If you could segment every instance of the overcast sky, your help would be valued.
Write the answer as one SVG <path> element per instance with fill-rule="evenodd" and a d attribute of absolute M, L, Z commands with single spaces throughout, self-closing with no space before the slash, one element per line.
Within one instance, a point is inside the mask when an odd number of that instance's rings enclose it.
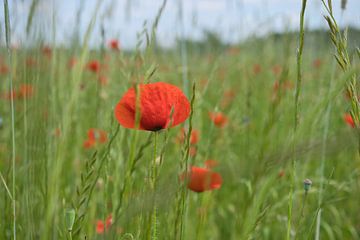
<path fill-rule="evenodd" d="M 158 27 L 158 40 L 164 46 L 171 46 L 177 37 L 184 36 L 200 40 L 204 29 L 216 32 L 227 42 L 235 42 L 254 34 L 260 35 L 271 31 L 282 31 L 286 29 L 297 29 L 299 24 L 299 15 L 301 0 L 175 0 L 168 0 Z M 131 48 L 135 46 L 137 39 L 137 35 L 143 28 L 143 23 L 147 20 L 149 29 L 163 0 L 103 0 L 97 12 L 97 21 L 91 37 L 91 46 L 97 46 L 101 43 L 100 30 L 100 24 L 104 26 L 106 38 L 119 38 L 122 48 Z M 52 33 L 52 22 L 55 18 L 55 38 L 57 43 L 68 43 L 76 30 L 79 29 L 80 35 L 83 36 L 96 6 L 97 0 L 84 0 L 81 9 L 81 17 L 79 22 L 76 17 L 77 12 L 80 7 L 81 0 L 41 0 L 34 19 L 34 29 L 41 29 L 47 39 L 51 39 Z M 22 44 L 26 41 L 25 28 L 32 0 L 11 0 L 11 19 L 14 31 L 12 37 L 16 43 Z M 335 16 L 343 26 L 351 25 L 360 28 L 360 0 L 348 0 L 347 8 L 343 15 L 340 9 L 340 0 L 333 0 Z M 306 24 L 308 28 L 314 28 L 327 27 L 323 17 L 324 11 L 320 0 L 308 0 L 308 5 L 306 11 Z M 3 10 L 1 5 L 1 25 L 3 34 Z M 183 22 L 179 17 L 179 8 L 183 9 Z M 1 38 L 4 38 L 2 33 Z"/>

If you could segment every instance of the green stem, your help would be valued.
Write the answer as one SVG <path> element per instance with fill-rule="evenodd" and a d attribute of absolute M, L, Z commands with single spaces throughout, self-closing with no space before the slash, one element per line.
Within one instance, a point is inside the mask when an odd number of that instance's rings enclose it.
<path fill-rule="evenodd" d="M 14 101 L 14 97 L 12 93 L 11 95 L 11 112 L 12 146 L 12 199 L 13 221 L 13 239 L 16 240 L 16 195 L 15 191 L 16 187 L 16 174 L 15 161 L 16 157 L 15 134 L 15 124 Z M 6 39 L 6 43 L 8 55 L 9 66 L 13 65 L 12 64 L 12 56 L 10 47 L 11 39 L 10 31 L 11 31 L 10 23 L 9 10 L 8 1 L 4 0 L 4 11 L 5 21 Z M 10 92 L 12 92 L 13 88 L 13 82 L 11 70 L 10 71 L 9 75 L 10 85 Z"/>
<path fill-rule="evenodd" d="M 294 125 L 293 146 L 294 154 L 292 162 L 291 178 L 291 182 L 289 194 L 288 207 L 288 217 L 287 230 L 286 239 L 288 240 L 290 239 L 292 220 L 292 216 L 293 200 L 295 180 L 296 168 L 296 157 L 295 150 L 296 134 L 299 122 L 299 99 L 301 90 L 302 76 L 302 58 L 304 42 L 304 18 L 307 0 L 302 0 L 302 6 L 300 16 L 300 24 L 299 43 L 299 47 L 297 53 L 297 78 L 295 94 L 295 108 Z"/>
<path fill-rule="evenodd" d="M 156 192 L 157 184 L 157 174 L 158 176 L 157 167 L 157 161 L 156 163 L 157 157 L 157 146 L 158 132 L 155 132 L 154 135 L 154 141 L 153 158 L 151 166 L 151 191 L 152 189 L 154 199 L 152 212 L 151 223 L 151 229 L 152 239 L 157 239 L 157 196 Z"/>

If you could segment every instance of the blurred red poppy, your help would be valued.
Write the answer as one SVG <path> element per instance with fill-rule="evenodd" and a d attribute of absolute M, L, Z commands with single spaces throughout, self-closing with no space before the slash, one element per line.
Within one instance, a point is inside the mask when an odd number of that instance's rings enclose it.
<path fill-rule="evenodd" d="M 98 234 L 102 234 L 111 227 L 113 219 L 112 221 L 112 216 L 111 214 L 106 218 L 105 223 L 101 220 L 97 220 L 96 225 L 96 233 Z"/>
<path fill-rule="evenodd" d="M 99 81 L 102 86 L 106 86 L 108 83 L 108 77 L 103 75 L 101 75 L 101 77 L 100 75 L 98 79 Z"/>
<path fill-rule="evenodd" d="M 204 164 L 205 164 L 206 168 L 211 169 L 219 165 L 219 164 L 216 160 L 208 159 L 210 160 L 206 160 Z"/>
<path fill-rule="evenodd" d="M 96 146 L 96 144 L 102 144 L 106 142 L 107 142 L 107 134 L 104 130 L 92 128 L 91 127 L 88 131 L 87 136 L 88 134 L 88 138 L 84 141 L 83 146 L 86 149 L 92 148 Z"/>
<path fill-rule="evenodd" d="M 100 65 L 99 61 L 95 60 L 90 60 L 92 61 L 88 62 L 87 67 L 88 70 L 92 72 L 97 73 L 100 71 Z"/>
<path fill-rule="evenodd" d="M 121 49 L 119 47 L 119 41 L 116 39 L 111 39 L 109 42 L 109 47 L 113 50 L 119 51 L 117 50 Z"/>
<path fill-rule="evenodd" d="M 255 75 L 256 73 L 256 75 L 260 73 L 261 73 L 262 69 L 262 68 L 260 64 L 254 64 L 253 67 L 253 71 Z"/>
<path fill-rule="evenodd" d="M 140 130 L 155 131 L 175 126 L 185 121 L 188 117 L 190 113 L 190 104 L 187 98 L 179 88 L 168 83 L 158 82 L 157 83 L 143 84 L 139 84 L 138 87 L 140 95 L 140 115 L 139 128 Z M 135 128 L 136 97 L 135 88 L 130 88 L 119 101 L 115 108 L 115 117 L 122 126 L 126 128 Z"/>
<path fill-rule="evenodd" d="M 195 192 L 201 192 L 218 189 L 221 187 L 222 183 L 222 178 L 220 174 L 212 171 L 211 169 L 198 167 L 193 166 L 190 171 L 185 174 L 180 175 L 181 180 L 186 180 L 187 182 L 187 187 L 191 190 Z"/>
<path fill-rule="evenodd" d="M 277 76 L 281 73 L 282 69 L 281 65 L 276 64 L 276 66 L 275 64 L 272 68 L 272 71 L 275 76 Z"/>
<path fill-rule="evenodd" d="M 101 234 L 104 232 L 105 228 L 105 226 L 102 220 L 98 220 L 96 224 L 96 233 Z"/>
<path fill-rule="evenodd" d="M 18 98 L 28 98 L 32 96 L 34 91 L 33 86 L 30 84 L 21 84 L 18 91 Z"/>
<path fill-rule="evenodd" d="M 10 100 L 12 96 L 14 100 L 15 99 L 17 98 L 17 92 L 15 89 L 11 91 L 4 92 L 1 94 L 1 98 L 6 100 Z"/>
<path fill-rule="evenodd" d="M 0 65 L 0 74 L 4 74 L 4 75 L 8 73 L 9 71 L 9 69 L 7 65 L 2 63 Z"/>
<path fill-rule="evenodd" d="M 70 58 L 70 60 L 68 62 L 68 64 L 69 68 L 73 68 L 77 63 L 77 59 L 74 57 Z"/>
<path fill-rule="evenodd" d="M 50 58 L 52 54 L 52 51 L 51 47 L 47 46 L 44 46 L 42 49 L 43 54 L 48 57 Z"/>
<path fill-rule="evenodd" d="M 344 120 L 347 124 L 353 128 L 355 128 L 355 124 L 353 119 L 350 113 L 346 113 L 345 115 L 344 113 Z"/>
<path fill-rule="evenodd" d="M 321 67 L 322 63 L 321 59 L 318 58 L 314 60 L 313 63 L 313 67 L 318 69 L 319 68 Z"/>
<path fill-rule="evenodd" d="M 192 129 L 191 135 L 190 138 L 190 144 L 194 145 L 198 143 L 200 137 L 199 136 L 199 131 L 195 129 Z M 180 135 L 179 133 L 178 139 L 180 143 L 182 143 L 186 140 L 185 139 L 187 132 L 185 129 L 186 128 L 181 128 Z"/>
<path fill-rule="evenodd" d="M 228 120 L 228 119 L 223 113 L 219 112 L 209 112 L 209 116 L 212 121 L 213 121 L 214 125 L 220 128 L 224 127 L 227 124 Z"/>

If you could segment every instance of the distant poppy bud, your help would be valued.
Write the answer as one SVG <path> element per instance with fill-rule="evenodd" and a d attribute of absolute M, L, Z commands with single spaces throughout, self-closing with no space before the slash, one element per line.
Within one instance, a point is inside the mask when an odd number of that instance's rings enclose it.
<path fill-rule="evenodd" d="M 344 120 L 347 124 L 353 128 L 355 128 L 355 124 L 353 119 L 351 115 L 352 114 L 346 113 L 344 116 Z"/>
<path fill-rule="evenodd" d="M 181 175 L 181 179 L 187 181 L 187 187 L 191 190 L 195 192 L 201 192 L 218 189 L 221 187 L 222 183 L 222 179 L 220 174 L 212 171 L 207 168 L 202 168 L 193 166 L 190 171 L 185 174 Z"/>
<path fill-rule="evenodd" d="M 213 121 L 214 125 L 220 128 L 224 127 L 227 123 L 228 122 L 228 118 L 223 114 L 220 112 L 210 112 L 209 115 L 210 119 Z"/>
<path fill-rule="evenodd" d="M 138 88 L 139 90 L 139 108 L 140 112 L 139 117 L 140 118 L 139 125 L 139 130 L 156 131 L 170 127 L 173 127 L 185 121 L 188 117 L 190 113 L 190 104 L 187 98 L 179 88 L 173 85 L 161 82 L 145 84 L 139 84 Z M 119 101 L 115 108 L 115 117 L 122 126 L 126 128 L 135 128 L 136 99 L 136 93 L 134 88 L 130 88 Z"/>
<path fill-rule="evenodd" d="M 73 209 L 67 209 L 65 213 L 65 224 L 68 231 L 72 231 L 75 219 L 75 210 Z"/>

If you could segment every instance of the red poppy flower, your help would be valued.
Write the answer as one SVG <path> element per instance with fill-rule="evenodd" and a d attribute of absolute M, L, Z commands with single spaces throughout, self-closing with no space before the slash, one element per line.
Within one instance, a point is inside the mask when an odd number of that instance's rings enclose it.
<path fill-rule="evenodd" d="M 8 91 L 1 94 L 1 98 L 7 100 L 11 100 L 12 96 L 14 100 L 16 97 L 17 99 L 17 91 L 15 90 L 11 90 L 13 91 Z"/>
<path fill-rule="evenodd" d="M 262 70 L 262 69 L 260 64 L 254 64 L 253 66 L 253 70 L 254 74 L 259 74 Z"/>
<path fill-rule="evenodd" d="M 105 221 L 106 225 L 107 230 L 109 227 L 110 229 L 111 224 L 112 226 L 113 220 L 111 213 L 106 219 Z"/>
<path fill-rule="evenodd" d="M 206 160 L 204 164 L 205 164 L 206 168 L 211 169 L 219 165 L 219 164 L 216 160 L 208 159 L 210 160 Z"/>
<path fill-rule="evenodd" d="M 34 91 L 33 86 L 30 84 L 21 84 L 19 89 L 18 92 L 18 97 L 21 98 L 28 98 L 32 96 Z"/>
<path fill-rule="evenodd" d="M 44 46 L 42 49 L 43 54 L 48 57 L 51 57 L 52 53 L 52 51 L 51 47 L 47 46 Z"/>
<path fill-rule="evenodd" d="M 77 59 L 74 57 L 70 58 L 70 59 L 68 63 L 69 68 L 73 68 L 76 64 L 77 63 Z"/>
<path fill-rule="evenodd" d="M 272 71 L 275 76 L 277 76 L 281 73 L 282 69 L 282 67 L 281 66 L 277 64 L 278 65 L 274 65 L 272 68 Z"/>
<path fill-rule="evenodd" d="M 192 130 L 190 138 L 190 144 L 193 145 L 197 144 L 199 140 L 199 131 L 195 129 L 192 129 Z M 179 133 L 178 139 L 180 143 L 182 143 L 186 140 L 185 139 L 187 132 L 185 129 L 186 128 L 181 128 L 180 135 Z"/>
<path fill-rule="evenodd" d="M 322 63 L 321 59 L 318 58 L 314 60 L 313 63 L 313 67 L 318 69 L 319 68 L 321 67 Z"/>
<path fill-rule="evenodd" d="M 109 47 L 113 50 L 117 50 L 117 52 L 120 48 L 119 47 L 119 41 L 117 39 L 113 39 L 109 41 Z"/>
<path fill-rule="evenodd" d="M 190 113 L 190 104 L 187 98 L 179 88 L 173 85 L 161 82 L 145 84 L 139 84 L 140 104 L 140 115 L 139 130 L 156 131 L 170 127 L 173 127 L 185 121 L 188 117 Z M 134 88 L 130 88 L 121 99 L 115 108 L 115 117 L 122 126 L 126 128 L 135 128 L 136 94 Z"/>
<path fill-rule="evenodd" d="M 102 75 L 101 76 L 100 75 L 98 79 L 99 81 L 102 86 L 106 86 L 108 83 L 108 78 L 106 76 Z"/>
<path fill-rule="evenodd" d="M 228 119 L 223 113 L 219 112 L 209 112 L 209 116 L 211 120 L 212 120 L 215 125 L 216 126 L 221 128 L 225 126 L 227 124 L 228 120 Z"/>
<path fill-rule="evenodd" d="M 9 69 L 7 65 L 5 64 L 1 64 L 0 67 L 0 74 L 7 74 L 9 71 Z"/>
<path fill-rule="evenodd" d="M 105 226 L 102 220 L 98 220 L 96 224 L 96 233 L 100 234 L 104 233 L 105 227 Z"/>
<path fill-rule="evenodd" d="M 83 146 L 85 149 L 89 149 L 90 148 L 95 147 L 95 145 L 99 143 L 100 144 L 105 143 L 107 140 L 107 134 L 104 130 L 92 128 L 88 130 L 88 137 L 83 144 Z"/>
<path fill-rule="evenodd" d="M 32 57 L 28 57 L 26 60 L 26 65 L 29 67 L 33 67 L 37 65 L 37 61 L 33 58 Z"/>
<path fill-rule="evenodd" d="M 112 216 L 111 214 L 106 218 L 105 223 L 101 220 L 97 220 L 96 225 L 96 233 L 101 234 L 103 234 L 105 230 L 108 230 L 111 226 L 113 222 Z"/>
<path fill-rule="evenodd" d="M 91 60 L 93 61 L 88 62 L 87 66 L 88 70 L 92 71 L 90 72 L 98 73 L 100 70 L 100 65 L 99 61 L 95 60 Z"/>
<path fill-rule="evenodd" d="M 273 89 L 275 92 L 279 90 L 280 89 L 280 85 L 281 85 L 281 89 L 284 90 L 289 90 L 293 88 L 293 84 L 290 81 L 286 80 L 280 84 L 279 81 L 275 81 L 273 87 Z"/>
<path fill-rule="evenodd" d="M 344 115 L 344 119 L 347 124 L 353 128 L 355 127 L 355 124 L 353 119 L 351 115 L 352 114 L 347 113 Z"/>
<path fill-rule="evenodd" d="M 222 178 L 220 174 L 213 171 L 207 168 L 195 167 L 194 165 L 189 173 L 181 175 L 181 180 L 185 180 L 186 177 L 187 182 L 188 180 L 187 186 L 189 189 L 195 192 L 202 192 L 211 190 L 218 189 L 221 187 L 222 183 Z"/>

